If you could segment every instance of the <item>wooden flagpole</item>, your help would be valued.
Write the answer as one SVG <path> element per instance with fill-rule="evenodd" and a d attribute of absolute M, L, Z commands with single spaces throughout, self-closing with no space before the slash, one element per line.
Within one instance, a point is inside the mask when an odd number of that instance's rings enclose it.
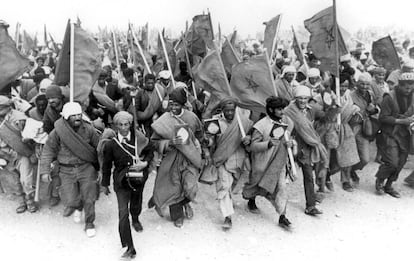
<path fill-rule="evenodd" d="M 336 13 L 336 0 L 333 0 L 333 19 L 334 25 L 333 25 L 335 41 L 334 40 L 335 48 L 335 59 L 336 69 L 335 82 L 337 101 L 337 105 L 340 106 L 340 83 L 339 74 L 340 76 L 338 61 L 339 63 L 339 53 L 338 40 L 339 34 Z M 339 114 L 337 118 L 337 122 L 339 126 L 341 123 L 341 115 Z"/>
<path fill-rule="evenodd" d="M 117 65 L 118 73 L 120 73 L 120 65 L 119 58 L 118 47 L 117 40 L 115 36 L 115 33 L 112 29 L 112 34 L 114 45 L 113 47 L 115 52 L 116 61 Z"/>
<path fill-rule="evenodd" d="M 171 82 L 173 86 L 174 90 L 176 85 L 176 83 L 175 85 L 174 74 L 171 67 L 167 51 L 164 40 L 164 37 L 160 31 L 158 31 L 162 46 L 166 62 L 167 62 L 167 66 L 169 71 L 170 71 L 171 77 Z"/>
<path fill-rule="evenodd" d="M 279 14 L 279 18 L 277 27 L 276 31 L 272 44 L 272 50 L 270 50 L 270 54 L 269 52 L 270 58 L 272 61 L 273 63 L 273 54 L 275 50 L 276 44 L 277 40 L 276 42 L 277 35 L 279 31 L 280 26 L 282 18 L 282 14 Z"/>
<path fill-rule="evenodd" d="M 133 30 L 131 30 L 133 38 L 138 47 L 138 49 L 143 59 L 144 63 L 145 66 L 148 72 L 150 73 L 152 72 L 147 61 L 146 60 L 144 53 L 135 34 Z"/>
<path fill-rule="evenodd" d="M 75 23 L 72 21 L 70 21 L 70 102 L 73 102 L 74 100 L 74 60 L 75 50 L 74 52 L 75 46 L 74 42 L 75 35 L 74 31 L 75 27 Z"/>
<path fill-rule="evenodd" d="M 295 40 L 296 38 L 296 43 L 297 43 L 301 54 L 303 58 L 303 62 L 307 73 L 309 71 L 309 67 L 306 60 L 302 49 L 300 45 L 299 46 L 299 42 L 294 29 L 293 25 L 291 26 L 294 39 Z"/>

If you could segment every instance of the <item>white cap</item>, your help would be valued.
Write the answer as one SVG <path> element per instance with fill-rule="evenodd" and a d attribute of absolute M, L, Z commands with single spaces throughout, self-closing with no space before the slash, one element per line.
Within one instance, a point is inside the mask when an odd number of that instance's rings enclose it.
<path fill-rule="evenodd" d="M 70 118 L 68 117 L 75 115 L 82 114 L 82 109 L 80 104 L 76 102 L 69 102 L 65 104 L 64 105 L 61 113 L 62 117 L 66 120 Z"/>
<path fill-rule="evenodd" d="M 372 78 L 370 74 L 366 72 L 362 73 L 361 73 L 358 78 L 358 81 L 371 82 L 372 80 Z"/>
<path fill-rule="evenodd" d="M 48 87 L 53 84 L 52 80 L 51 80 L 47 78 L 46 78 L 42 80 L 39 85 L 39 93 L 42 89 L 44 93 L 45 92 L 46 92 L 47 87 Z"/>
<path fill-rule="evenodd" d="M 307 75 L 309 78 L 314 77 L 320 77 L 320 70 L 316 68 L 310 68 L 308 71 Z"/>
<path fill-rule="evenodd" d="M 340 62 L 352 61 L 351 60 L 351 56 L 348 52 L 348 54 L 346 54 L 340 57 Z"/>
<path fill-rule="evenodd" d="M 166 70 L 162 70 L 164 71 L 160 71 L 158 75 L 159 78 L 164 79 L 170 79 L 171 75 L 170 71 Z"/>
<path fill-rule="evenodd" d="M 309 87 L 302 85 L 298 85 L 300 86 L 295 87 L 294 92 L 294 96 L 296 97 L 300 97 L 304 96 L 307 97 L 311 97 L 311 92 L 310 88 L 307 88 Z"/>

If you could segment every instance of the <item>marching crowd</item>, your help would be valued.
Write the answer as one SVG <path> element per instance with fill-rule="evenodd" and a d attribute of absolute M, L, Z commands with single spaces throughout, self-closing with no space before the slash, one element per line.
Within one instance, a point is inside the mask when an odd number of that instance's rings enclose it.
<path fill-rule="evenodd" d="M 398 199 L 401 195 L 392 186 L 413 150 L 412 135 L 414 119 L 414 48 L 403 50 L 400 70 L 390 71 L 376 65 L 368 51 L 358 48 L 340 58 L 340 92 L 336 94 L 335 77 L 319 70 L 320 61 L 310 51 L 306 53 L 307 68 L 299 66 L 288 50 L 278 47 L 273 71 L 278 97 L 271 96 L 266 99 L 266 113 L 258 114 L 239 107 L 237 100 L 230 97 L 221 100 L 218 107 L 210 109 L 211 94 L 195 85 L 186 62 L 179 62 L 179 72 L 174 76 L 166 69 L 154 75 L 131 65 L 127 60 L 121 61 L 119 70 L 109 64 L 103 67 L 86 103 L 69 102 L 68 87 L 55 85 L 53 81 L 57 54 L 47 49 L 31 51 L 31 68 L 17 80 L 9 84 L 0 97 L 0 153 L 1 175 L 11 175 L 16 177 L 14 185 L 20 200 L 16 212 L 37 212 L 39 207 L 35 200 L 37 177 L 49 186 L 48 197 L 50 206 L 56 206 L 62 201 L 65 217 L 72 216 L 79 223 L 84 212 L 86 234 L 90 237 L 95 235 L 95 203 L 100 193 L 109 194 L 111 182 L 117 197 L 119 214 L 119 230 L 122 246 L 127 248 L 124 257 L 133 257 L 136 253 L 132 239 L 129 214 L 135 231 L 143 231 L 139 218 L 142 207 L 143 189 L 149 175 L 156 175 L 152 197 L 147 204 L 162 217 L 169 216 L 176 227 L 181 227 L 185 219 L 191 219 L 194 214 L 191 204 L 197 194 L 199 181 L 216 186 L 219 209 L 223 217 L 223 230 L 231 229 L 233 212 L 232 191 L 242 176 L 248 176 L 242 195 L 252 213 L 260 213 L 254 199 L 261 195 L 274 207 L 279 216 L 279 226 L 288 230 L 292 224 L 288 217 L 288 180 L 296 180 L 296 168 L 301 169 L 306 205 L 303 212 L 308 215 L 319 215 L 323 212 L 316 204 L 322 200 L 320 193 L 334 190 L 331 176 L 339 172 L 342 189 L 349 192 L 358 188 L 359 173 L 370 161 L 370 143 L 375 141 L 378 153 L 375 160 L 380 163 L 373 186 L 379 195 L 387 194 Z M 243 61 L 262 53 L 257 43 L 254 48 L 243 51 Z M 414 187 L 414 173 L 404 180 L 409 186 Z"/>

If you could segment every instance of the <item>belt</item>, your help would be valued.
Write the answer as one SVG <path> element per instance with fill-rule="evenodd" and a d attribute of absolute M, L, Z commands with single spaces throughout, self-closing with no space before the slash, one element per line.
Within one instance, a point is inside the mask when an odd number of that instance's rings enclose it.
<path fill-rule="evenodd" d="M 71 168 L 77 168 L 81 166 L 87 164 L 85 163 L 73 164 L 69 164 L 59 163 L 59 166 Z"/>

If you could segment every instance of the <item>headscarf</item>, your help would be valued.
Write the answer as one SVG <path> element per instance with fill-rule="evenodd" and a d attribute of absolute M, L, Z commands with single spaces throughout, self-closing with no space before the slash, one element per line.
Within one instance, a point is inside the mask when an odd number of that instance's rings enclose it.
<path fill-rule="evenodd" d="M 297 97 L 305 96 L 308 97 L 311 97 L 311 92 L 310 88 L 307 88 L 309 87 L 302 85 L 300 85 L 296 87 L 294 91 L 294 95 L 295 99 Z"/>
<path fill-rule="evenodd" d="M 63 98 L 63 96 L 62 91 L 60 87 L 56 85 L 50 85 L 46 90 L 46 96 L 48 99 L 55 98 Z"/>
<path fill-rule="evenodd" d="M 170 101 L 173 101 L 178 103 L 184 106 L 187 101 L 187 95 L 185 89 L 181 88 L 177 88 L 173 90 L 169 96 Z"/>

